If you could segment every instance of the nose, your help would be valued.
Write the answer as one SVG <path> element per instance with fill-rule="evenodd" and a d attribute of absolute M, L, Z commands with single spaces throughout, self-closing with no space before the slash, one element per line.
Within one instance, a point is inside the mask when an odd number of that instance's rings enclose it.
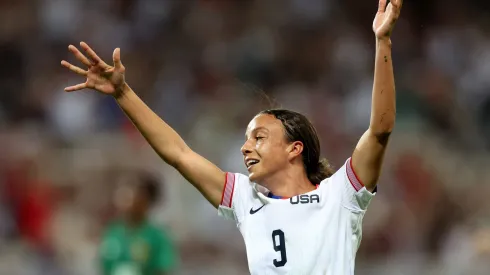
<path fill-rule="evenodd" d="M 246 155 L 251 153 L 252 152 L 251 145 L 249 141 L 246 141 L 242 147 L 241 146 L 241 151 L 244 156 L 246 156 Z"/>

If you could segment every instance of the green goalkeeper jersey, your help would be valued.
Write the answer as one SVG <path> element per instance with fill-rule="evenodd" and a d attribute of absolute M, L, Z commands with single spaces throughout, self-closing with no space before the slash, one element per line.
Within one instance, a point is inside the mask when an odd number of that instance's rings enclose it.
<path fill-rule="evenodd" d="M 100 249 L 100 258 L 102 270 L 102 274 L 107 275 L 157 275 L 169 272 L 175 267 L 176 261 L 176 253 L 168 235 L 161 229 L 147 222 L 136 228 L 128 227 L 124 222 L 116 222 L 107 229 L 103 237 Z"/>

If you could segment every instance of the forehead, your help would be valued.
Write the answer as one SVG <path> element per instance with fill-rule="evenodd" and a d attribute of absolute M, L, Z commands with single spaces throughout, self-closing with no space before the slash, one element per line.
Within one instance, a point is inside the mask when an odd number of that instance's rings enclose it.
<path fill-rule="evenodd" d="M 253 132 L 262 130 L 270 132 L 275 132 L 279 131 L 282 132 L 283 130 L 283 126 L 280 120 L 276 119 L 274 116 L 266 114 L 262 114 L 255 116 L 250 122 L 246 131 L 246 135 L 250 135 Z"/>

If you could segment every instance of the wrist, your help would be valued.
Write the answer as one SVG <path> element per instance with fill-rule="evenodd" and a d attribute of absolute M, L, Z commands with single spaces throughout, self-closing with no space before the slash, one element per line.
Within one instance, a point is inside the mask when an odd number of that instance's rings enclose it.
<path fill-rule="evenodd" d="M 390 49 L 392 45 L 391 38 L 389 37 L 384 37 L 380 38 L 376 37 L 376 44 L 379 46 L 388 46 Z"/>
<path fill-rule="evenodd" d="M 113 96 L 116 100 L 121 98 L 129 92 L 131 91 L 131 89 L 127 83 L 125 81 L 124 84 L 123 84 L 114 92 Z"/>

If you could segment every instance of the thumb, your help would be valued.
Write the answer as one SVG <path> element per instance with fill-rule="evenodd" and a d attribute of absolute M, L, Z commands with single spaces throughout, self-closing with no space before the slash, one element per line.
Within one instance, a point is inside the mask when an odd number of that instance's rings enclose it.
<path fill-rule="evenodd" d="M 123 67 L 121 60 L 120 53 L 120 48 L 116 48 L 113 53 L 113 58 L 114 66 L 116 70 L 120 70 L 124 68 Z"/>

